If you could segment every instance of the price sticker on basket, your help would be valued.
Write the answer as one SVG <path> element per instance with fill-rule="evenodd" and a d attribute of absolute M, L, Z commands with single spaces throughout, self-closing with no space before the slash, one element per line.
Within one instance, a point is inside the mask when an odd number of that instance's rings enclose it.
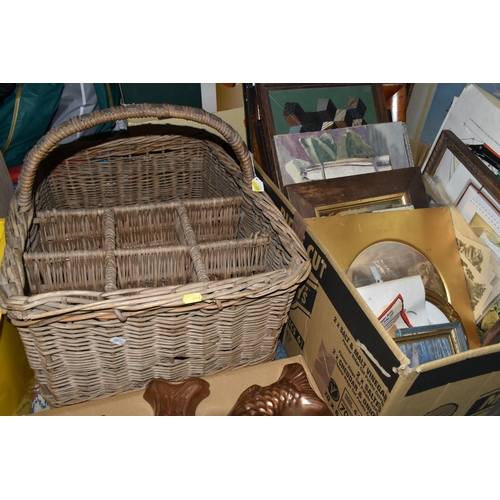
<path fill-rule="evenodd" d="M 202 295 L 199 293 L 192 293 L 188 294 L 185 294 L 183 297 L 183 301 L 185 304 L 189 304 L 198 302 L 202 301 Z"/>
<path fill-rule="evenodd" d="M 255 192 L 262 192 L 264 191 L 264 187 L 263 183 L 258 177 L 254 177 L 252 181 L 252 190 Z"/>
<path fill-rule="evenodd" d="M 126 341 L 127 340 L 122 337 L 114 337 L 110 339 L 110 343 L 111 342 L 115 344 L 120 346 L 124 344 Z"/>

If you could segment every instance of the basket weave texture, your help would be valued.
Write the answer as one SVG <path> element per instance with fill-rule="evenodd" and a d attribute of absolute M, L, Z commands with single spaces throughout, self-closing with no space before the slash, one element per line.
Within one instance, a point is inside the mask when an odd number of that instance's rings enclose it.
<path fill-rule="evenodd" d="M 297 289 L 310 272 L 310 263 L 302 244 L 266 193 L 254 192 L 250 186 L 254 175 L 250 155 L 239 135 L 227 123 L 202 110 L 180 106 L 147 104 L 115 107 L 74 118 L 49 131 L 27 155 L 6 222 L 6 245 L 0 275 L 0 304 L 19 332 L 31 367 L 47 403 L 54 408 L 145 387 L 153 378 L 179 380 L 273 360 L 278 340 Z M 119 138 L 86 146 L 70 154 L 57 142 L 75 133 L 108 121 L 145 117 L 180 118 L 204 124 L 220 133 L 232 149 L 231 155 L 218 141 L 185 134 L 157 134 Z"/>

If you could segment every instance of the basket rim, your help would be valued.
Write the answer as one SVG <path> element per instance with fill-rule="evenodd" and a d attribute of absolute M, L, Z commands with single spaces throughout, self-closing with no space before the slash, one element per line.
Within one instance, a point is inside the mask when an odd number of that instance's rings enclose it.
<path fill-rule="evenodd" d="M 309 274 L 311 266 L 309 258 L 303 245 L 298 236 L 286 222 L 280 211 L 266 192 L 254 192 L 237 168 L 237 163 L 231 157 L 231 164 L 223 167 L 233 178 L 240 190 L 238 195 L 251 200 L 263 215 L 269 219 L 282 247 L 290 256 L 290 263 L 286 269 L 260 274 L 249 282 L 246 278 L 240 277 L 208 283 L 201 302 L 186 305 L 182 297 L 188 293 L 195 293 L 200 283 L 153 288 L 120 290 L 112 293 L 91 293 L 79 290 L 49 292 L 26 297 L 23 292 L 26 281 L 23 260 L 23 255 L 27 242 L 28 232 L 35 217 L 33 205 L 28 211 L 21 210 L 17 188 L 8 215 L 5 221 L 7 242 L 0 272 L 0 308 L 8 314 L 12 319 L 20 322 L 57 321 L 58 317 L 79 314 L 101 313 L 111 307 L 128 310 L 130 314 L 139 314 L 133 304 L 139 297 L 145 307 L 188 307 L 192 309 L 210 309 L 234 303 L 242 298 L 270 296 L 289 290 L 294 290 Z M 222 145 L 210 142 L 210 147 L 222 150 Z M 53 310 L 47 311 L 48 303 Z"/>
<path fill-rule="evenodd" d="M 233 150 L 240 163 L 240 167 L 247 185 L 251 186 L 255 171 L 252 158 L 246 146 L 241 137 L 232 127 L 217 116 L 202 109 L 186 106 L 167 104 L 150 104 L 146 103 L 117 106 L 95 111 L 72 118 L 49 130 L 26 155 L 18 182 L 18 188 L 19 212 L 29 211 L 33 204 L 33 188 L 36 174 L 38 167 L 42 161 L 57 145 L 60 141 L 78 132 L 90 129 L 104 123 L 135 118 L 179 118 L 205 125 L 219 132 Z"/>

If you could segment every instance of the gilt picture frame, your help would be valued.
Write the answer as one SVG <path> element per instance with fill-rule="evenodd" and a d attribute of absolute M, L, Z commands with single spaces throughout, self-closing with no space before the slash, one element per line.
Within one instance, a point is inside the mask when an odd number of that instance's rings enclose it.
<path fill-rule="evenodd" d="M 480 347 L 480 343 L 467 286 L 465 281 L 452 218 L 448 207 L 430 207 L 416 210 L 399 210 L 307 219 L 307 226 L 322 242 L 349 279 L 351 267 L 358 265 L 358 256 L 376 245 L 395 242 L 403 244 L 418 252 L 433 265 L 445 288 L 445 299 L 450 304 L 460 317 L 470 348 Z"/>
<path fill-rule="evenodd" d="M 411 368 L 414 368 L 422 364 L 440 359 L 469 350 L 461 322 L 452 322 L 444 324 L 430 325 L 396 330 L 396 334 L 395 341 L 398 346 L 409 359 Z"/>

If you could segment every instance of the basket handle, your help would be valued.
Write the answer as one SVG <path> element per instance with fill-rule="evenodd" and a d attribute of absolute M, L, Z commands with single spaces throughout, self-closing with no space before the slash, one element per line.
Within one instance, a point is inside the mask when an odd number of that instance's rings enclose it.
<path fill-rule="evenodd" d="M 232 148 L 238 159 L 246 183 L 251 187 L 254 171 L 249 151 L 238 133 L 228 124 L 216 116 L 204 110 L 187 106 L 165 104 L 138 104 L 117 106 L 74 117 L 49 130 L 27 154 L 21 172 L 18 185 L 18 196 L 19 212 L 29 211 L 32 207 L 32 193 L 36 171 L 40 163 L 47 155 L 61 140 L 74 134 L 94 127 L 103 123 L 126 119 L 155 117 L 160 118 L 180 118 L 206 125 L 219 132 Z"/>

